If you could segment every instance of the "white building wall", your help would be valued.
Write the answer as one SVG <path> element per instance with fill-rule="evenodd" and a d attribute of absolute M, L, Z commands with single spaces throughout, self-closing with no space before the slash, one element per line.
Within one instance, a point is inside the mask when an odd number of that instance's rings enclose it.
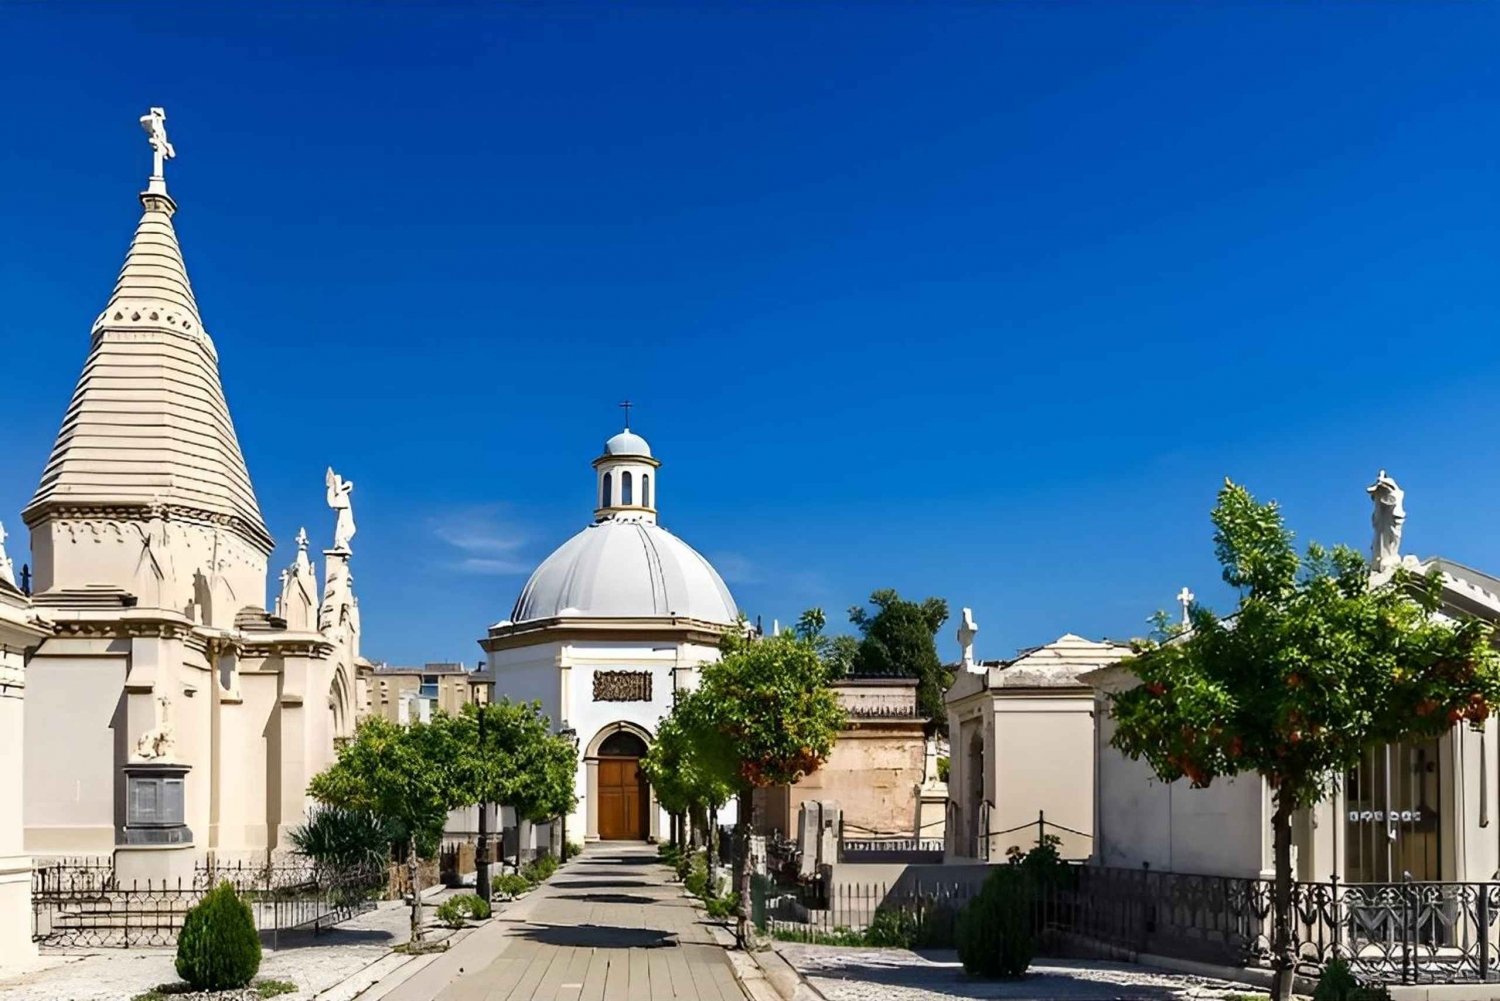
<path fill-rule="evenodd" d="M 6 764 L 0 771 L 0 970 L 21 965 L 36 956 L 31 937 L 32 917 L 30 900 L 31 862 L 25 851 L 22 818 L 22 794 L 23 772 L 19 764 L 23 753 L 25 681 L 23 649 L 36 638 L 23 633 L 13 633 L 0 621 L 0 761 Z"/>

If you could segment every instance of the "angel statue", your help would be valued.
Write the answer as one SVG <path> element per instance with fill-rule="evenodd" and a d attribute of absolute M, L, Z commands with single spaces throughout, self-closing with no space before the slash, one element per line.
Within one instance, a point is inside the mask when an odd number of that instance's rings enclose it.
<path fill-rule="evenodd" d="M 1406 515 L 1404 508 L 1404 492 L 1384 470 L 1380 470 L 1376 480 L 1367 490 L 1373 502 L 1372 524 L 1374 531 L 1371 556 L 1374 568 L 1377 572 L 1389 569 L 1401 564 L 1400 547 L 1403 525 Z"/>
<path fill-rule="evenodd" d="M 350 542 L 356 533 L 356 528 L 353 516 L 351 495 L 354 488 L 353 482 L 344 480 L 329 466 L 325 479 L 327 490 L 327 505 L 337 513 L 333 547 L 335 551 L 350 552 Z"/>

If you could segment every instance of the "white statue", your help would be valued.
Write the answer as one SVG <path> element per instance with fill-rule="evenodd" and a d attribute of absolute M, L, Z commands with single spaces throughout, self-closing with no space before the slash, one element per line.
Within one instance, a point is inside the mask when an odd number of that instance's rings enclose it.
<path fill-rule="evenodd" d="M 1384 470 L 1380 470 L 1376 481 L 1366 489 L 1373 502 L 1372 525 L 1374 530 L 1371 557 L 1374 570 L 1378 572 L 1390 569 L 1401 563 L 1400 546 L 1404 522 L 1406 515 L 1404 508 L 1404 492 Z"/>
<path fill-rule="evenodd" d="M 175 158 L 175 150 L 168 140 L 165 125 L 165 113 L 163 108 L 153 106 L 147 114 L 139 119 L 141 126 L 148 136 L 154 152 L 152 179 L 161 180 L 164 176 L 164 160 Z"/>
<path fill-rule="evenodd" d="M 351 552 L 350 543 L 356 532 L 351 495 L 354 488 L 353 482 L 344 480 L 329 466 L 325 479 L 327 490 L 327 502 L 329 507 L 337 512 L 333 550 L 343 552 Z"/>
<path fill-rule="evenodd" d="M 170 721 L 171 699 L 164 694 L 155 699 L 158 709 L 156 726 L 141 735 L 136 745 L 136 757 L 141 760 L 160 760 L 170 758 L 175 750 L 175 738 Z"/>
<path fill-rule="evenodd" d="M 6 552 L 4 543 L 8 536 L 2 523 L 0 526 L 0 581 L 14 587 L 16 586 L 13 563 Z"/>
<path fill-rule="evenodd" d="M 981 669 L 976 666 L 973 656 L 973 643 L 979 627 L 974 621 L 971 608 L 963 608 L 960 623 L 957 632 L 957 639 L 961 647 L 961 662 L 964 670 L 970 672 L 976 672 Z"/>

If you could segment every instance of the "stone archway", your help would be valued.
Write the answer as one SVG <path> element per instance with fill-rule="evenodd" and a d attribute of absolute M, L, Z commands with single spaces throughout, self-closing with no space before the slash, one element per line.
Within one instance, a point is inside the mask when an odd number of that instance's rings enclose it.
<path fill-rule="evenodd" d="M 651 840 L 659 835 L 659 813 L 654 792 L 640 773 L 639 762 L 650 746 L 651 733 L 639 725 L 621 721 L 604 726 L 586 746 L 584 759 L 585 769 L 586 840 Z"/>

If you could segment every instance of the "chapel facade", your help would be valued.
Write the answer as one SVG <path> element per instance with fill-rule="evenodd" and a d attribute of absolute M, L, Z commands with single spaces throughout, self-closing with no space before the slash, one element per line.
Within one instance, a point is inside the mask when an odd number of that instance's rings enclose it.
<path fill-rule="evenodd" d="M 272 539 L 262 515 L 219 376 L 219 354 L 199 309 L 174 226 L 177 205 L 165 186 L 164 162 L 174 156 L 160 108 L 141 119 L 154 150 L 154 169 L 141 199 L 142 212 L 108 303 L 93 323 L 83 371 L 24 519 L 31 535 L 34 610 L 49 623 L 27 659 L 22 793 L 26 851 L 37 856 L 113 856 L 118 879 L 191 875 L 191 862 L 206 852 L 230 858 L 280 850 L 307 812 L 307 780 L 333 760 L 336 741 L 351 734 L 359 706 L 359 612 L 351 575 L 352 485 L 328 470 L 328 503 L 338 512 L 334 540 L 323 554 L 325 584 L 319 589 L 305 531 L 271 610 L 265 608 Z"/>
<path fill-rule="evenodd" d="M 483 641 L 495 698 L 539 702 L 558 730 L 575 736 L 580 752 L 575 784 L 576 808 L 566 822 L 567 837 L 585 840 L 641 840 L 662 837 L 669 821 L 638 769 L 661 719 L 671 711 L 677 692 L 696 687 L 700 664 L 718 659 L 720 639 L 729 631 L 743 627 L 736 603 L 718 573 L 704 557 L 657 523 L 659 463 L 645 439 L 627 429 L 609 439 L 595 463 L 595 507 L 592 521 L 538 565 L 521 591 L 509 618 L 492 625 Z"/>

